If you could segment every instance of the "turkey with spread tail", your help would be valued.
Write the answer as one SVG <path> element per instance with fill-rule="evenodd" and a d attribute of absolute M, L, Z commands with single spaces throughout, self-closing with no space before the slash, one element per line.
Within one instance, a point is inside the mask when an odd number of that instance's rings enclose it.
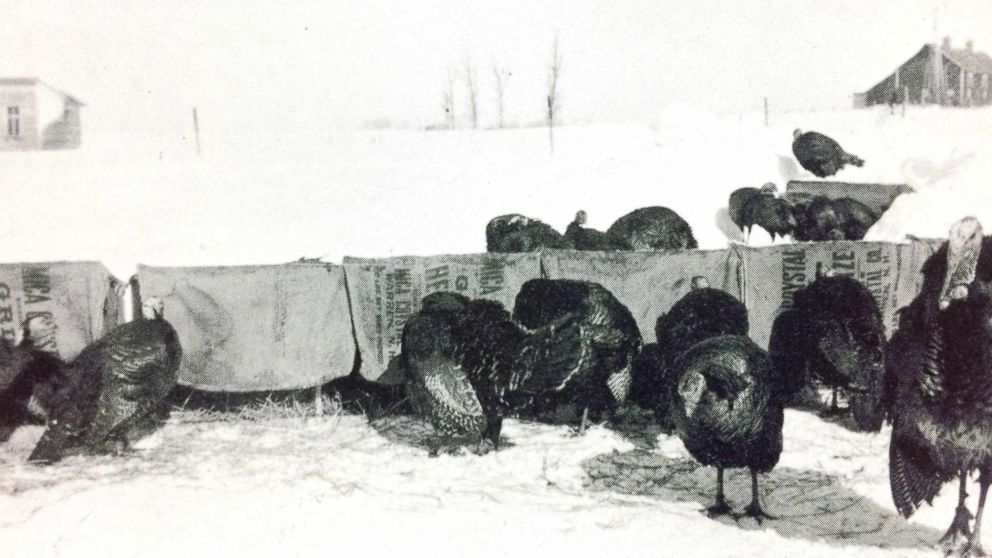
<path fill-rule="evenodd" d="M 652 206 L 637 209 L 617 219 L 605 233 L 629 245 L 632 250 L 647 250 L 678 251 L 698 248 L 698 244 L 688 223 L 674 211 L 666 207 Z"/>
<path fill-rule="evenodd" d="M 124 449 L 138 432 L 158 425 L 168 412 L 165 399 L 176 384 L 182 351 L 177 332 L 163 317 L 163 304 L 160 298 L 150 297 L 142 306 L 142 318 L 120 325 L 86 348 L 66 367 L 63 384 L 54 391 L 48 426 L 29 458 L 33 462 L 50 463 L 72 453 L 102 453 Z"/>
<path fill-rule="evenodd" d="M 581 372 L 591 360 L 590 347 L 584 336 L 584 330 L 572 315 L 532 331 L 515 323 L 500 303 L 486 300 L 471 300 L 457 293 L 441 292 L 424 297 L 421 310 L 408 319 L 403 329 L 401 359 L 413 407 L 431 421 L 439 436 L 431 442 L 430 452 L 433 456 L 466 447 L 479 453 L 498 448 L 503 417 L 512 408 L 525 404 L 533 394 L 542 392 Z"/>
<path fill-rule="evenodd" d="M 893 425 L 890 445 L 889 466 L 891 494 L 896 507 L 903 516 L 910 517 L 924 502 L 931 503 L 944 484 L 954 479 L 958 480 L 958 503 L 952 523 L 940 541 L 946 552 L 966 556 L 984 556 L 981 541 L 982 519 L 992 475 L 992 237 L 983 236 L 981 224 L 969 216 L 955 223 L 950 230 L 949 239 L 923 266 L 923 284 L 921 292 L 901 314 L 899 333 L 903 340 L 890 345 L 894 365 L 887 368 L 887 383 L 892 389 L 887 402 Z M 979 497 L 974 522 L 966 504 L 968 477 L 973 471 L 978 471 Z"/>
<path fill-rule="evenodd" d="M 636 323 L 630 311 L 608 290 L 598 283 L 575 280 L 532 279 L 524 283 L 515 300 L 513 315 L 516 321 L 528 328 L 546 327 L 570 316 L 575 316 L 592 351 L 592 360 L 573 374 L 554 382 L 546 382 L 536 401 L 552 405 L 567 402 L 575 403 L 583 410 L 578 432 L 584 433 L 589 419 L 601 419 L 603 414 L 611 416 L 626 399 L 631 387 L 633 362 L 641 347 L 642 339 Z"/>
<path fill-rule="evenodd" d="M 874 378 L 880 377 L 884 368 L 885 331 L 878 305 L 870 291 L 855 278 L 834 275 L 832 271 L 823 272 L 818 264 L 816 280 L 793 294 L 793 307 L 779 315 L 773 324 L 769 348 L 773 363 L 788 395 L 793 395 L 810 380 L 814 379 L 831 388 L 831 402 L 828 414 L 841 413 L 838 403 L 838 390 L 846 389 L 850 396 L 850 410 L 859 429 L 871 431 L 875 404 L 870 399 L 870 385 Z"/>
<path fill-rule="evenodd" d="M 803 168 L 821 178 L 832 176 L 842 169 L 845 165 L 863 166 L 864 162 L 861 158 L 847 152 L 833 139 L 821 133 L 813 131 L 804 132 L 797 128 L 793 133 L 794 139 L 792 146 L 793 153 Z"/>
<path fill-rule="evenodd" d="M 775 387 L 778 383 L 767 353 L 745 336 L 729 335 L 709 338 L 695 345 L 676 360 L 674 373 L 677 381 L 671 413 L 677 434 L 690 454 L 703 465 L 717 467 L 717 492 L 714 505 L 707 509 L 710 516 L 730 514 L 731 510 L 724 496 L 724 468 L 745 467 L 750 468 L 752 484 L 752 500 L 743 513 L 761 523 L 762 519 L 775 519 L 764 511 L 760 504 L 757 474 L 772 471 L 782 453 L 784 413 L 782 400 Z"/>

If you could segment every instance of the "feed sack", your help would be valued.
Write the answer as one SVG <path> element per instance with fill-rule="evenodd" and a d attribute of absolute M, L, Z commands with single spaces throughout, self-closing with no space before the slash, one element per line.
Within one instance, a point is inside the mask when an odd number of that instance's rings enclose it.
<path fill-rule="evenodd" d="M 540 276 L 541 262 L 539 253 L 507 254 L 485 253 L 465 255 L 410 256 L 376 259 L 345 257 L 344 264 L 356 338 L 361 358 L 361 373 L 365 378 L 387 384 L 398 384 L 402 379 L 398 366 L 402 331 L 408 317 L 420 309 L 420 302 L 425 295 L 439 291 L 453 291 L 471 298 L 484 298 L 500 302 L 511 312 L 514 299 L 524 282 Z"/>
<path fill-rule="evenodd" d="M 282 265 L 205 267 L 161 267 L 139 266 L 138 273 L 142 297 L 159 296 L 164 300 L 165 318 L 177 329 L 183 349 L 183 356 L 178 383 L 200 390 L 241 392 L 297 389 L 319 385 L 349 374 L 354 366 L 355 350 L 342 267 L 328 264 L 295 263 Z"/>

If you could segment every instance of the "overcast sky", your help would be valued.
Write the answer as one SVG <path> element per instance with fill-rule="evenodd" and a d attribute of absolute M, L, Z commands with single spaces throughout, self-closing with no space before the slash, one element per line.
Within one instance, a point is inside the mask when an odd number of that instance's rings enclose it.
<path fill-rule="evenodd" d="M 564 65 L 561 84 L 563 117 L 570 121 L 650 120 L 669 103 L 688 102 L 723 114 L 758 109 L 767 95 L 773 110 L 802 110 L 848 106 L 852 92 L 866 90 L 930 40 L 950 34 L 958 47 L 971 37 L 977 48 L 992 52 L 992 6 L 988 0 L 870 2 L 863 0 L 773 0 L 765 1 L 709 0 L 543 1 L 535 0 L 386 2 L 382 1 L 132 0 L 2 0 L 0 75 L 38 77 L 84 101 L 84 127 L 101 132 L 125 127 L 161 130 L 180 121 L 186 126 L 192 105 L 211 126 L 288 130 L 321 129 L 382 118 L 420 123 L 441 122 L 441 90 L 450 68 L 460 80 L 467 59 L 475 69 L 480 85 L 480 115 L 484 125 L 495 121 L 492 71 L 495 63 L 510 69 L 506 98 L 507 119 L 516 122 L 540 119 L 552 37 L 559 32 Z"/>

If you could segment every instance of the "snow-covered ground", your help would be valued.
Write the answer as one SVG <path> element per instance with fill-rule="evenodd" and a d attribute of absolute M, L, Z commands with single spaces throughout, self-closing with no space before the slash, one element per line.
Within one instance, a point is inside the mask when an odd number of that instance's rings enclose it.
<path fill-rule="evenodd" d="M 934 556 L 932 546 L 952 517 L 954 487 L 947 487 L 937 502 L 907 522 L 896 516 L 888 491 L 887 434 L 859 434 L 805 412 L 789 410 L 785 419 L 785 452 L 777 469 L 762 481 L 765 505 L 781 519 L 758 526 L 750 520 L 711 520 L 699 512 L 713 496 L 715 472 L 692 463 L 677 440 L 660 434 L 650 424 L 618 430 L 598 426 L 580 439 L 568 428 L 509 420 L 504 429 L 509 447 L 488 455 L 429 458 L 417 441 L 421 428 L 405 417 L 368 422 L 360 416 L 204 422 L 184 411 L 127 457 L 74 458 L 46 469 L 23 464 L 40 428 L 23 428 L 0 451 L 0 547 L 4 556 L 72 556 L 99 552 L 106 556 L 382 555 L 579 556 Z M 162 265 L 272 263 L 319 255 L 336 262 L 345 254 L 367 256 L 483 252 L 485 223 L 494 215 L 520 211 L 563 229 L 580 207 L 589 213 L 589 225 L 602 228 L 639 205 L 668 205 L 690 221 L 703 248 L 722 248 L 734 236 L 718 218 L 732 189 L 807 176 L 790 155 L 793 128 L 825 131 L 868 162 L 863 168 L 842 170 L 838 180 L 908 183 L 919 192 L 899 198 L 867 238 L 901 240 L 907 235 L 943 237 L 952 221 L 971 213 L 992 227 L 991 156 L 992 110 L 910 109 L 905 119 L 887 109 L 805 114 L 774 114 L 767 128 L 758 113 L 723 119 L 688 107 L 672 107 L 651 125 L 566 126 L 557 130 L 553 157 L 543 129 L 468 131 L 304 131 L 293 138 L 254 130 L 205 137 L 203 158 L 195 156 L 191 141 L 148 134 L 87 136 L 79 151 L 0 154 L 4 215 L 0 225 L 4 261 L 99 259 L 123 279 L 141 262 Z M 727 477 L 732 506 L 746 504 L 748 481 L 743 471 Z"/>
<path fill-rule="evenodd" d="M 565 126 L 556 131 L 554 156 L 549 153 L 547 129 L 426 131 L 408 130 L 334 130 L 268 131 L 248 129 L 205 137 L 202 157 L 196 157 L 192 139 L 143 133 L 86 136 L 80 151 L 2 154 L 4 218 L 0 220 L 4 261 L 79 259 L 102 260 L 116 275 L 126 279 L 138 262 L 163 265 L 213 265 L 287 262 L 305 255 L 339 262 L 342 255 L 371 256 L 484 252 L 484 224 L 495 214 L 517 212 L 538 217 L 563 230 L 580 207 L 588 212 L 590 226 L 605 228 L 624 213 L 644 205 L 669 205 L 690 221 L 703 248 L 723 248 L 734 234 L 718 216 L 732 189 L 772 181 L 782 189 L 788 179 L 811 176 L 800 168 L 790 152 L 793 128 L 825 131 L 868 162 L 863 168 L 847 168 L 836 176 L 837 180 L 909 183 L 920 193 L 900 199 L 868 237 L 901 241 L 907 233 L 925 237 L 944 236 L 951 223 L 969 212 L 992 224 L 992 196 L 987 185 L 992 173 L 992 157 L 986 148 L 992 128 L 992 109 L 971 110 L 910 107 L 905 118 L 887 109 L 773 115 L 767 128 L 760 113 L 721 118 L 689 107 L 675 106 L 660 115 L 652 125 Z"/>
<path fill-rule="evenodd" d="M 420 556 L 680 556 L 737 557 L 936 556 L 933 546 L 951 519 L 956 490 L 950 485 L 935 504 L 907 522 L 895 513 L 888 494 L 887 454 L 888 434 L 859 434 L 805 411 L 786 411 L 785 451 L 776 470 L 760 479 L 764 507 L 779 519 L 759 525 L 751 519 L 711 519 L 701 511 L 713 501 L 716 470 L 701 467 L 688 456 L 678 439 L 663 434 L 635 414 L 623 428 L 595 427 L 579 438 L 571 427 L 510 420 L 504 426 L 504 449 L 487 454 L 428 457 L 422 441 L 431 428 L 407 416 L 368 420 L 356 415 L 202 422 L 202 415 L 179 411 L 162 430 L 140 442 L 135 452 L 123 457 L 74 457 L 46 469 L 22 464 L 42 428 L 25 426 L 0 453 L 0 547 L 8 557 L 79 556 L 97 551 L 106 557 L 387 555 Z M 745 470 L 732 470 L 727 477 L 728 500 L 738 512 L 749 500 L 750 480 Z"/>

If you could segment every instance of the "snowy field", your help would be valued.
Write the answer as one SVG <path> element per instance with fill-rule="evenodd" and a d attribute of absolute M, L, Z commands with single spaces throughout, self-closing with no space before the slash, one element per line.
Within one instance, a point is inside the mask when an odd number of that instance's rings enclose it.
<path fill-rule="evenodd" d="M 841 170 L 836 180 L 908 183 L 920 193 L 900 199 L 867 238 L 901 240 L 909 233 L 924 237 L 945 236 L 950 224 L 968 212 L 992 224 L 991 156 L 985 149 L 992 131 L 992 109 L 964 110 L 910 107 L 906 118 L 885 109 L 772 115 L 769 128 L 757 113 L 724 118 L 683 106 L 670 108 L 650 125 L 564 126 L 556 132 L 556 151 L 550 156 L 546 129 L 466 130 L 429 132 L 412 130 L 354 131 L 306 130 L 265 135 L 254 129 L 203 135 L 203 156 L 197 158 L 192 138 L 179 131 L 170 134 L 136 131 L 126 135 L 85 136 L 80 151 L 3 153 L 4 218 L 0 222 L 5 261 L 88 259 L 102 261 L 119 277 L 126 280 L 138 262 L 154 265 L 205 265 L 275 263 L 320 256 L 335 263 L 345 254 L 361 256 L 484 252 L 484 225 L 494 215 L 515 212 L 537 217 L 563 230 L 580 207 L 589 213 L 589 226 L 605 229 L 618 217 L 642 205 L 666 205 L 678 211 L 693 227 L 702 248 L 722 248 L 736 234 L 721 213 L 731 190 L 775 181 L 782 190 L 789 179 L 813 177 L 800 168 L 791 153 L 792 130 L 798 127 L 826 132 L 867 161 L 865 167 Z"/>
<path fill-rule="evenodd" d="M 509 420 L 504 426 L 504 448 L 491 454 L 428 457 L 423 442 L 431 427 L 412 418 L 396 417 L 367 421 L 358 414 L 228 421 L 182 411 L 125 457 L 74 457 L 46 469 L 22 464 L 42 428 L 23 427 L 0 453 L 1 546 L 5 556 L 79 556 L 98 549 L 106 557 L 386 555 L 421 556 L 690 556 L 737 557 L 938 556 L 932 546 L 951 520 L 955 490 L 950 486 L 935 504 L 907 522 L 895 513 L 888 491 L 887 459 L 888 429 L 877 435 L 857 433 L 805 411 L 786 411 L 785 450 L 777 469 L 760 479 L 764 507 L 779 519 L 758 525 L 752 519 L 708 518 L 702 511 L 714 497 L 715 470 L 694 463 L 677 438 L 660 434 L 643 416 L 631 415 L 621 427 L 596 426 L 579 438 L 570 427 Z M 728 500 L 738 512 L 749 502 L 750 480 L 745 470 L 727 471 Z"/>
<path fill-rule="evenodd" d="M 778 467 L 761 481 L 767 511 L 781 518 L 759 526 L 749 519 L 710 519 L 699 511 L 713 501 L 716 470 L 697 467 L 678 442 L 635 416 L 622 428 L 597 426 L 580 438 L 568 427 L 509 420 L 503 429 L 507 447 L 489 455 L 429 458 L 420 440 L 426 428 L 405 416 L 370 421 L 356 415 L 209 421 L 184 410 L 125 457 L 73 458 L 46 469 L 23 464 L 41 428 L 22 428 L 0 451 L 0 547 L 4 556 L 74 556 L 97 551 L 106 556 L 284 556 L 328 554 L 530 556 L 937 556 L 932 547 L 952 517 L 954 486 L 908 522 L 897 517 L 889 495 L 887 465 L 888 433 L 862 434 L 804 411 L 786 413 L 784 453 Z M 204 157 L 197 157 L 191 141 L 161 134 L 85 137 L 81 151 L 1 154 L 5 218 L 0 219 L 4 261 L 99 259 L 122 279 L 134 272 L 135 264 L 180 265 L 275 263 L 319 256 L 336 263 L 345 254 L 361 256 L 482 252 L 488 218 L 512 211 L 538 217 L 562 230 L 580 207 L 589 213 L 589 225 L 603 229 L 622 214 L 644 205 L 668 205 L 692 224 L 702 248 L 720 248 L 735 238 L 720 214 L 732 189 L 808 177 L 790 154 L 794 127 L 825 132 L 867 161 L 864 168 L 842 170 L 837 180 L 908 183 L 919 193 L 901 197 L 867 237 L 901 241 L 907 234 L 940 238 L 961 215 L 974 214 L 992 229 L 991 156 L 992 110 L 910 109 L 906 118 L 881 110 L 774 115 L 768 128 L 757 113 L 723 118 L 684 107 L 671 109 L 650 125 L 569 126 L 558 129 L 553 157 L 543 129 L 435 132 L 415 131 L 305 131 L 300 137 L 257 139 L 259 131 L 204 136 Z M 750 488 L 745 471 L 728 475 L 728 495 L 735 510 L 746 504 Z"/>

